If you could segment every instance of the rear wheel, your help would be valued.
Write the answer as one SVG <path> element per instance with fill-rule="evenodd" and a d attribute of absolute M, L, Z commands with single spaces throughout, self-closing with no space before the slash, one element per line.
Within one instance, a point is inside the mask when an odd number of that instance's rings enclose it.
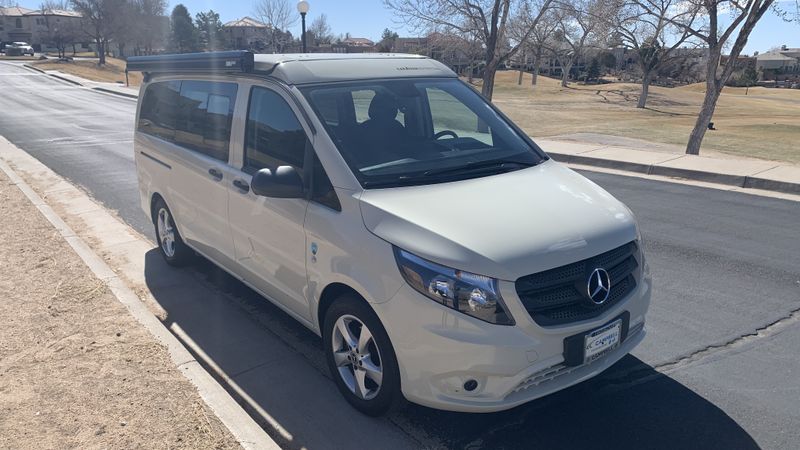
<path fill-rule="evenodd" d="M 379 319 L 368 305 L 353 295 L 344 295 L 335 301 L 326 313 L 324 321 L 323 340 L 326 357 L 330 371 L 338 388 L 347 401 L 358 410 L 366 415 L 375 416 L 381 415 L 402 401 L 402 397 L 398 364 L 389 338 Z"/>
<path fill-rule="evenodd" d="M 194 253 L 184 242 L 179 233 L 172 215 L 169 209 L 166 205 L 163 199 L 158 199 L 153 207 L 154 215 L 153 219 L 155 228 L 156 236 L 161 253 L 167 263 L 174 266 L 184 266 L 190 263 L 194 257 Z"/>

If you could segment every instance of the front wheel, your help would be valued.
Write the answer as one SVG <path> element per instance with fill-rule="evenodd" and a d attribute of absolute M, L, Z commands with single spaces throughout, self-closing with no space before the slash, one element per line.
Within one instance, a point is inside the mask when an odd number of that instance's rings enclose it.
<path fill-rule="evenodd" d="M 161 253 L 167 263 L 174 266 L 184 266 L 190 263 L 193 259 L 194 253 L 184 242 L 176 226 L 172 214 L 166 204 L 162 199 L 158 199 L 154 205 L 153 209 L 154 215 L 153 219 L 155 228 L 156 236 Z"/>
<path fill-rule="evenodd" d="M 379 319 L 366 303 L 352 295 L 345 295 L 335 301 L 326 313 L 324 321 L 323 342 L 329 369 L 339 390 L 348 402 L 359 411 L 370 416 L 380 416 L 402 401 L 399 370 L 395 354 L 388 336 Z"/>

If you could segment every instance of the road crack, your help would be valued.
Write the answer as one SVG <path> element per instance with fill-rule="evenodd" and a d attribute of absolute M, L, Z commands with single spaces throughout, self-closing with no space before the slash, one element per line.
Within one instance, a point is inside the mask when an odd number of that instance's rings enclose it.
<path fill-rule="evenodd" d="M 800 308 L 796 308 L 776 320 L 756 329 L 751 333 L 743 334 L 724 343 L 709 345 L 688 354 L 652 367 L 643 363 L 627 370 L 617 372 L 603 377 L 602 387 L 613 389 L 614 391 L 638 385 L 667 376 L 672 373 L 704 361 L 713 356 L 736 350 L 756 341 L 774 336 L 787 328 L 800 322 Z"/>
<path fill-rule="evenodd" d="M 663 363 L 653 367 L 653 369 L 661 373 L 667 374 L 703 360 L 718 353 L 736 349 L 755 341 L 762 339 L 772 337 L 790 326 L 800 322 L 800 308 L 796 308 L 784 316 L 762 327 L 758 328 L 753 332 L 739 336 L 725 343 L 707 346 L 690 354 L 669 362 Z"/>

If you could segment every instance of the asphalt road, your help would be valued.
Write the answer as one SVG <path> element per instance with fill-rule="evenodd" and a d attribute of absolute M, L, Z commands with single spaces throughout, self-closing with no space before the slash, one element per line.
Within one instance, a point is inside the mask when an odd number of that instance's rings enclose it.
<path fill-rule="evenodd" d="M 469 448 L 797 448 L 800 444 L 800 216 L 800 203 L 678 184 L 598 173 L 583 173 L 626 203 L 638 217 L 656 286 L 648 319 L 649 337 L 632 354 L 595 379 L 511 411 L 485 415 L 456 414 L 409 405 L 384 420 L 336 417 L 320 405 L 302 405 L 291 398 L 292 380 L 322 380 L 325 399 L 336 388 L 328 381 L 318 338 L 241 285 L 233 284 L 206 263 L 188 271 L 186 275 L 199 282 L 191 288 L 215 292 L 212 315 L 217 318 L 244 317 L 253 334 L 263 333 L 264 341 L 280 341 L 281 350 L 301 360 L 285 386 L 264 386 L 250 369 L 239 371 L 238 387 L 289 429 L 292 437 L 282 442 L 289 447 L 360 446 L 367 427 L 383 431 L 369 436 L 386 436 L 387 442 L 369 442 L 369 447 L 402 446 Z M 152 229 L 139 208 L 132 154 L 134 101 L 68 85 L 15 65 L 0 63 L 0 133 L 104 204 L 134 228 L 151 237 Z M 182 307 L 187 287 L 173 284 L 167 288 L 156 282 L 151 287 L 160 302 L 198 323 L 194 340 L 212 356 L 218 340 L 203 321 L 202 306 Z M 154 252 L 147 254 L 153 271 L 161 271 Z M 225 363 L 226 353 L 220 353 L 220 367 L 236 371 Z M 303 420 L 297 420 L 293 409 L 302 410 Z"/>

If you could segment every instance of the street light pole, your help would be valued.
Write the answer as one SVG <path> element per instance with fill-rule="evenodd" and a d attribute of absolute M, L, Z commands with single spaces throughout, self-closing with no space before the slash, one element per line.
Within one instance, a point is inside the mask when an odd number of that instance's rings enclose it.
<path fill-rule="evenodd" d="M 297 9 L 301 16 L 302 32 L 301 37 L 302 45 L 302 49 L 303 53 L 307 53 L 306 36 L 306 23 L 305 21 L 306 15 L 310 8 L 309 4 L 306 0 L 302 0 L 297 3 Z"/>
<path fill-rule="evenodd" d="M 305 21 L 306 13 L 301 13 L 302 31 L 302 49 L 303 53 L 307 53 L 306 34 L 306 23 Z"/>

